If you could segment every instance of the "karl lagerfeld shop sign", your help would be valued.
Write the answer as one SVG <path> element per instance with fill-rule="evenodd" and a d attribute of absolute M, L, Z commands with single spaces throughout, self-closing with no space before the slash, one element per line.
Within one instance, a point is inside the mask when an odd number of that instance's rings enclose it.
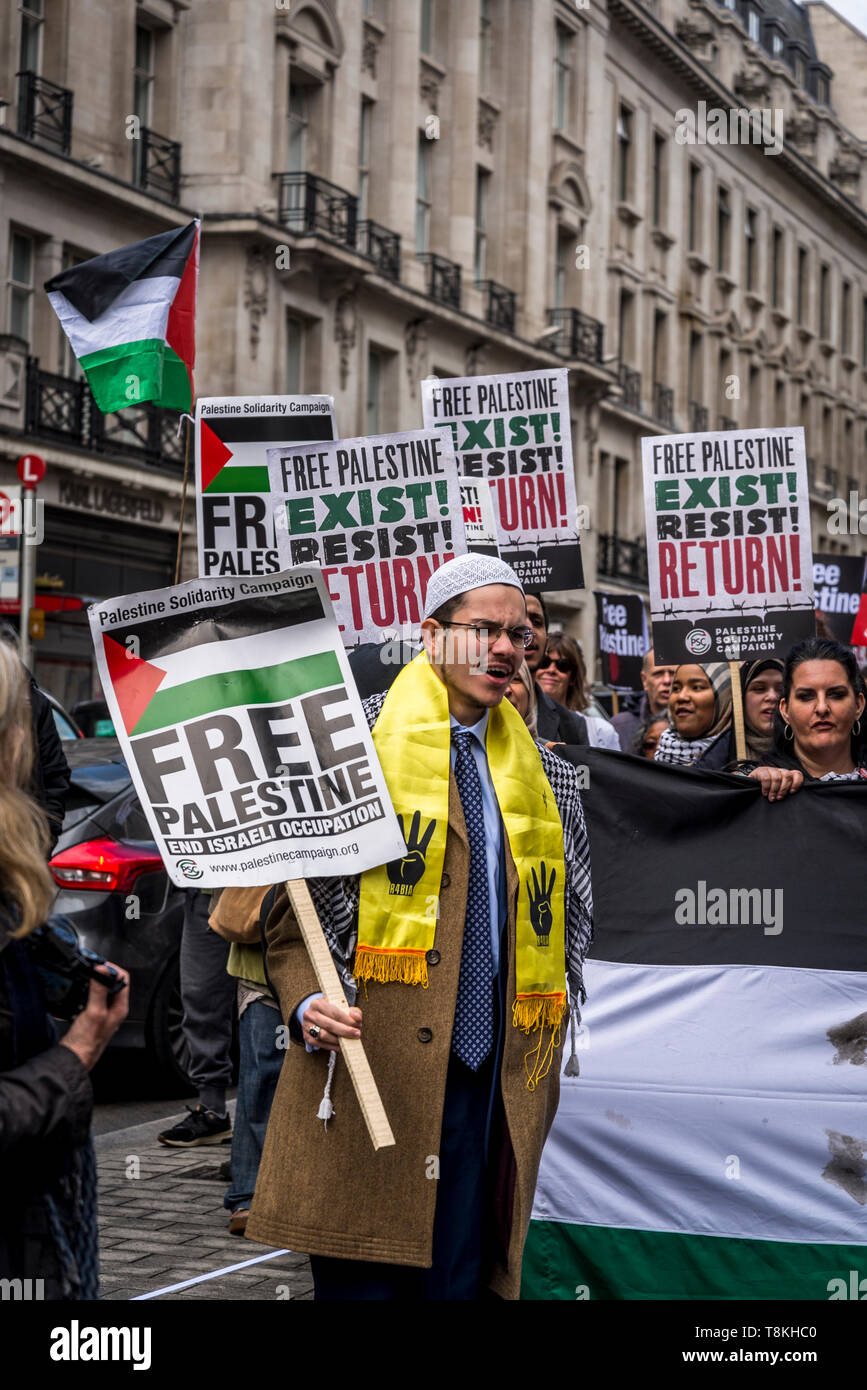
<path fill-rule="evenodd" d="M 138 522 L 149 525 L 174 527 L 177 519 L 167 512 L 165 500 L 155 494 L 119 488 L 98 482 L 87 482 L 71 479 L 59 478 L 58 483 L 58 500 L 61 506 L 126 521 Z"/>

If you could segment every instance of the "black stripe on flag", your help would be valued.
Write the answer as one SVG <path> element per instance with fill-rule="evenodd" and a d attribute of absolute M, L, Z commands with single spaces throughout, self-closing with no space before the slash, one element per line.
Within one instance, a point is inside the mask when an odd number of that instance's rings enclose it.
<path fill-rule="evenodd" d="M 867 971 L 867 923 L 864 912 L 864 865 L 867 860 L 867 783 L 808 784 L 779 803 L 768 803 L 755 780 L 658 764 L 620 753 L 590 748 L 580 750 L 588 772 L 588 786 L 581 794 L 589 831 L 596 937 L 590 954 L 606 962 L 659 965 L 736 964 Z M 709 917 L 708 894 L 721 888 L 728 925 L 678 924 L 675 915 L 684 889 L 695 895 L 696 916 Z M 745 914 L 744 892 L 757 889 L 770 894 L 759 903 L 751 899 L 749 924 L 732 924 L 732 916 Z M 780 920 L 753 920 L 767 909 Z"/>
<path fill-rule="evenodd" d="M 229 446 L 235 443 L 280 443 L 289 438 L 294 442 L 315 442 L 337 438 L 333 433 L 333 417 L 326 413 L 313 415 L 288 413 L 278 415 L 236 416 L 227 417 L 202 414 L 201 419 L 220 440 Z"/>
<path fill-rule="evenodd" d="M 192 222 L 183 228 L 176 228 L 96 257 L 60 272 L 44 284 L 45 291 L 59 291 L 89 321 L 93 321 L 106 311 L 120 294 L 135 280 L 157 276 L 181 277 L 193 248 L 196 223 Z"/>
<path fill-rule="evenodd" d="M 126 642 L 132 635 L 138 639 L 137 655 L 147 661 L 158 662 L 161 657 L 219 640 L 230 640 L 248 636 L 255 632 L 269 632 L 323 619 L 324 611 L 317 591 L 313 588 L 300 591 L 248 597 L 221 606 L 212 617 L 198 618 L 199 608 L 121 627 L 110 633 L 116 640 Z"/>

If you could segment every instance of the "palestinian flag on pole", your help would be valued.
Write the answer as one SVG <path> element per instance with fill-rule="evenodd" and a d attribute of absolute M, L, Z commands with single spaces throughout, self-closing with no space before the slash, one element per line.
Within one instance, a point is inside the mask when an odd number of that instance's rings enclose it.
<path fill-rule="evenodd" d="M 46 282 L 45 289 L 84 372 L 100 411 L 107 413 L 146 401 L 177 411 L 191 412 L 194 395 L 195 323 L 200 224 L 197 219 L 181 229 L 173 229 L 71 267 Z"/>
<path fill-rule="evenodd" d="M 560 1107 L 544 1151 L 524 1261 L 523 1297 L 531 1299 L 829 1300 L 867 1293 L 867 931 L 863 908 L 863 867 L 867 850 L 867 783 L 810 786 L 771 806 L 754 786 L 717 774 L 702 774 L 588 749 L 589 791 L 582 793 L 590 836 L 597 937 L 585 974 L 588 996 L 577 1041 L 580 1076 L 562 1075 Z"/>

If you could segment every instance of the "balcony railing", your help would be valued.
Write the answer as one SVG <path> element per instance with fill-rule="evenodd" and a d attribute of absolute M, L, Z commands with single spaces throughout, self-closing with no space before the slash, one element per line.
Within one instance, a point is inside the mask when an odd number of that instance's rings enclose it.
<path fill-rule="evenodd" d="M 288 229 L 300 235 L 320 234 L 354 249 L 356 245 L 357 223 L 357 197 L 320 176 L 302 172 L 278 175 L 279 192 L 278 196 L 279 218 Z"/>
<path fill-rule="evenodd" d="M 177 435 L 178 413 L 160 408 L 148 402 L 127 407 L 122 412 L 105 415 L 98 409 L 86 381 L 63 376 L 40 369 L 38 359 L 28 358 L 25 414 L 27 434 L 36 439 L 71 445 L 180 473 L 183 466 L 183 446 Z"/>
<path fill-rule="evenodd" d="M 718 429 L 721 431 L 735 430 L 738 428 L 736 419 L 722 415 L 718 418 Z"/>
<path fill-rule="evenodd" d="M 674 393 L 672 388 L 657 382 L 653 388 L 653 414 L 655 419 L 669 428 L 673 428 L 674 418 Z"/>
<path fill-rule="evenodd" d="M 648 582 L 646 543 L 642 540 L 628 541 L 616 535 L 600 534 L 598 538 L 597 565 L 597 572 L 601 575 L 646 586 Z"/>
<path fill-rule="evenodd" d="M 461 266 L 436 253 L 418 253 L 418 259 L 425 264 L 427 269 L 426 290 L 429 297 L 454 309 L 461 309 Z"/>
<path fill-rule="evenodd" d="M 602 323 L 573 308 L 551 308 L 546 312 L 551 327 L 558 327 L 560 332 L 545 342 L 553 351 L 564 357 L 602 364 L 604 327 Z"/>
<path fill-rule="evenodd" d="M 641 373 L 620 362 L 618 372 L 620 384 L 623 391 L 623 406 L 637 413 L 641 413 Z"/>
<path fill-rule="evenodd" d="M 689 404 L 689 409 L 690 431 L 694 433 L 699 432 L 707 432 L 709 423 L 709 414 L 708 407 L 704 406 L 698 402 L 692 401 Z"/>
<path fill-rule="evenodd" d="M 401 240 L 400 235 L 368 218 L 357 222 L 356 241 L 356 249 L 363 255 L 372 261 L 380 274 L 395 281 L 400 281 L 401 257 Z"/>
<path fill-rule="evenodd" d="M 141 127 L 139 138 L 133 142 L 133 182 L 147 192 L 152 192 L 173 202 L 178 202 L 180 187 L 181 157 L 182 145 L 146 127 Z"/>
<path fill-rule="evenodd" d="M 27 69 L 17 74 L 19 81 L 18 116 L 18 133 L 28 139 L 53 146 L 66 155 L 70 153 L 73 101 L 73 92 L 54 83 Z"/>
<path fill-rule="evenodd" d="M 513 291 L 493 280 L 476 281 L 478 288 L 483 292 L 485 300 L 485 319 L 493 326 L 507 333 L 514 333 L 516 320 L 516 296 Z"/>

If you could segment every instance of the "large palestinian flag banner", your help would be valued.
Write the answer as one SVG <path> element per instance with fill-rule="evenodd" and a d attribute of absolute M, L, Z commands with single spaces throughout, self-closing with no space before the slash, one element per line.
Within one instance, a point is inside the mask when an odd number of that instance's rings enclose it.
<path fill-rule="evenodd" d="M 194 580 L 174 587 L 112 599 L 90 606 L 89 615 L 102 687 L 133 780 L 170 877 L 178 886 L 222 887 L 232 883 L 263 885 L 309 875 L 355 874 L 406 852 L 320 573 L 310 566 L 256 581 Z"/>
<path fill-rule="evenodd" d="M 585 974 L 588 997 L 577 1038 L 578 1076 L 568 1074 L 568 1036 L 559 1109 L 544 1151 L 524 1261 L 523 1298 L 565 1300 L 829 1300 L 867 1293 L 867 928 L 864 911 L 864 865 L 867 858 L 867 783 L 811 785 L 773 805 L 746 779 L 662 766 L 617 753 L 588 749 L 589 789 L 582 794 L 590 835 L 596 938 Z"/>
<path fill-rule="evenodd" d="M 201 398 L 197 403 L 195 419 L 195 451 L 199 572 L 203 576 L 253 576 L 274 573 L 281 568 L 275 537 L 267 454 L 268 448 L 295 445 L 303 455 L 305 445 L 336 438 L 334 402 L 330 395 L 269 395 L 254 397 Z"/>
<path fill-rule="evenodd" d="M 70 267 L 48 280 L 44 287 L 89 383 L 99 410 L 107 413 L 148 401 L 165 408 L 189 412 L 194 398 L 195 326 L 200 224 L 198 219 L 181 228 L 171 230 Z"/>

